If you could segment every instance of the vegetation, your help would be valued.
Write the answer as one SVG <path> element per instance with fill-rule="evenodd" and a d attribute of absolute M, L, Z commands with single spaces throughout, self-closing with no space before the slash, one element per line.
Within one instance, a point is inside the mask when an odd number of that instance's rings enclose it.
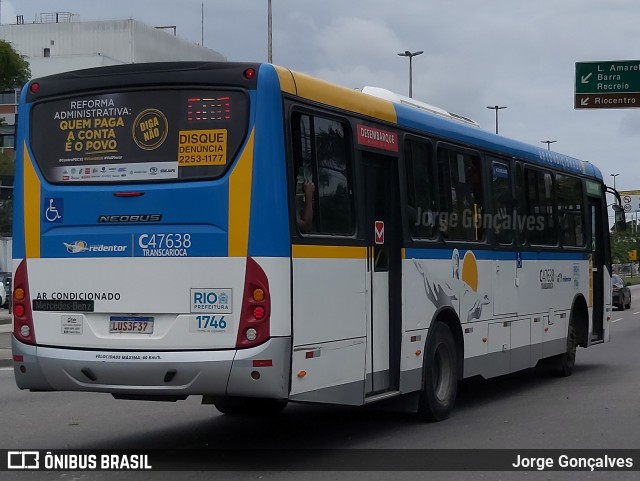
<path fill-rule="evenodd" d="M 0 92 L 7 91 L 18 88 L 28 81 L 31 76 L 29 65 L 19 53 L 15 51 L 12 45 L 4 40 L 0 40 Z M 12 215 L 13 193 L 11 189 L 0 189 L 0 236 L 11 236 L 12 230 Z M 14 163 L 13 158 L 4 152 L 0 152 L 0 175 L 5 176 L 12 176 L 14 173 Z M 0 117 L 0 125 L 4 122 Z"/>
<path fill-rule="evenodd" d="M 13 89 L 20 87 L 30 79 L 31 75 L 29 66 L 22 56 L 15 51 L 11 44 L 3 40 L 0 40 L 0 92 Z"/>
<path fill-rule="evenodd" d="M 627 222 L 627 229 L 624 231 L 612 230 L 611 235 L 611 246 L 612 262 L 615 264 L 626 263 L 630 261 L 629 256 L 629 251 L 636 250 L 639 255 L 640 253 L 640 238 L 635 221 Z"/>
<path fill-rule="evenodd" d="M 624 280 L 626 284 L 630 286 L 632 285 L 636 285 L 640 284 L 640 278 L 639 276 L 636 276 L 632 277 L 624 277 Z"/>
<path fill-rule="evenodd" d="M 640 234 L 638 231 L 638 224 L 634 221 L 627 222 L 627 226 L 626 231 L 612 230 L 611 235 L 611 246 L 612 264 L 626 264 L 630 262 L 634 263 L 638 261 L 631 261 L 629 257 L 629 252 L 635 249 L 639 260 L 640 258 Z"/>

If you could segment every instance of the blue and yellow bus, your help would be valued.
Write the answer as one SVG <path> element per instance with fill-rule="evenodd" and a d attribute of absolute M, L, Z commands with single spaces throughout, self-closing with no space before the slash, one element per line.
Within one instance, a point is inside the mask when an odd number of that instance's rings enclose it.
<path fill-rule="evenodd" d="M 377 89 L 352 90 L 269 64 L 185 62 L 125 65 L 70 72 L 32 80 L 22 91 L 19 113 L 14 216 L 14 318 L 13 357 L 16 382 L 21 389 L 105 392 L 117 398 L 171 401 L 198 395 L 224 413 L 276 413 L 292 401 L 361 406 L 384 401 L 417 411 L 424 419 L 446 419 L 454 405 L 458 380 L 473 376 L 493 377 L 543 364 L 562 376 L 572 373 L 577 348 L 608 341 L 611 321 L 611 278 L 606 189 L 601 172 L 592 164 L 485 132 L 469 119 Z"/>

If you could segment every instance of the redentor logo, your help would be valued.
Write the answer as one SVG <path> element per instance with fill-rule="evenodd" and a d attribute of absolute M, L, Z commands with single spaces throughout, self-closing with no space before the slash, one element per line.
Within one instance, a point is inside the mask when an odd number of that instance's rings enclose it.
<path fill-rule="evenodd" d="M 38 470 L 40 466 L 39 458 L 41 454 L 37 451 L 8 451 L 7 457 L 8 469 L 13 470 Z"/>

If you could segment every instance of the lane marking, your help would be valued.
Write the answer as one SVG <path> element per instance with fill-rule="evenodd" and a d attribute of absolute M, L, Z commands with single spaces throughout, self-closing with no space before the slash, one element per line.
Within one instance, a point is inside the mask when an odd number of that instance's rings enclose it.
<path fill-rule="evenodd" d="M 632 314 L 636 315 L 640 314 L 640 311 L 636 312 L 635 312 Z"/>
<path fill-rule="evenodd" d="M 620 318 L 613 320 L 612 323 L 615 323 L 622 320 L 622 318 Z"/>

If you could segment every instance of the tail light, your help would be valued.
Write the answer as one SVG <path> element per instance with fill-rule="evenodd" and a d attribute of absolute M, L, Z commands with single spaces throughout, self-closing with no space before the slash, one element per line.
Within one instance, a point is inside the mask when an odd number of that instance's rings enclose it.
<path fill-rule="evenodd" d="M 23 259 L 17 269 L 15 275 L 13 287 L 13 303 L 14 325 L 14 335 L 20 342 L 28 344 L 36 344 L 35 332 L 33 322 L 32 309 L 31 309 L 27 275 L 26 260 Z"/>
<path fill-rule="evenodd" d="M 256 346 L 263 343 L 269 339 L 270 335 L 270 297 L 268 280 L 266 274 L 253 258 L 248 257 L 247 259 L 244 290 L 243 297 L 236 348 L 247 348 Z"/>

